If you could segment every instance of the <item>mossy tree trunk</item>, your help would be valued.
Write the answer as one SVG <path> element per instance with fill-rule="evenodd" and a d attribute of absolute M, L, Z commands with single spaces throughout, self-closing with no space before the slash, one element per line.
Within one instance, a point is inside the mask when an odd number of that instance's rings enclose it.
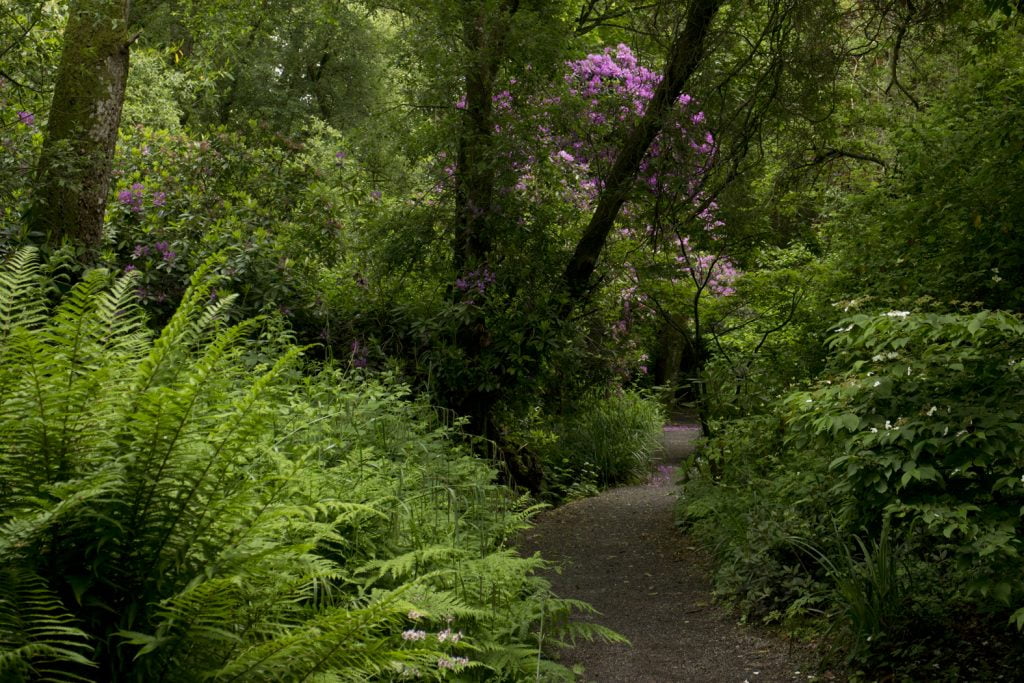
<path fill-rule="evenodd" d="M 87 263 L 95 258 L 102 240 L 104 211 L 110 186 L 112 163 L 123 104 L 128 73 L 130 40 L 128 30 L 129 0 L 77 0 L 71 3 L 43 148 L 38 167 L 30 227 L 54 247 L 68 240 L 78 248 L 81 260 Z"/>

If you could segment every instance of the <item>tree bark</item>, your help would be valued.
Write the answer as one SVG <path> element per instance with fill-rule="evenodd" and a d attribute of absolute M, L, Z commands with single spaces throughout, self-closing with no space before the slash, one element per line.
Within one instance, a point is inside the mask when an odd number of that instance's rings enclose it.
<path fill-rule="evenodd" d="M 506 0 L 496 15 L 487 11 L 486 3 L 478 2 L 467 8 L 462 22 L 463 40 L 468 53 L 468 61 L 465 76 L 466 91 L 462 130 L 458 142 L 455 182 L 455 200 L 456 204 L 454 256 L 453 260 L 457 273 L 483 264 L 492 245 L 490 222 L 492 217 L 496 162 L 492 153 L 493 137 L 493 105 L 494 85 L 504 53 L 507 33 L 512 18 L 518 10 L 518 0 Z"/>
<path fill-rule="evenodd" d="M 569 298 L 563 310 L 563 318 L 568 316 L 577 304 L 585 299 L 589 293 L 590 281 L 609 234 L 633 186 L 638 169 L 650 146 L 664 126 L 685 86 L 703 58 L 707 37 L 712 21 L 725 0 L 694 0 L 689 9 L 684 28 L 674 38 L 662 80 L 658 85 L 644 115 L 623 143 L 607 176 L 595 210 L 562 276 Z"/>
<path fill-rule="evenodd" d="M 55 247 L 67 240 L 80 247 L 80 259 L 87 264 L 94 259 L 102 242 L 104 212 L 110 185 L 112 164 L 123 105 L 129 65 L 128 0 L 79 0 L 71 4 L 43 148 L 37 170 L 36 188 L 29 226 Z"/>

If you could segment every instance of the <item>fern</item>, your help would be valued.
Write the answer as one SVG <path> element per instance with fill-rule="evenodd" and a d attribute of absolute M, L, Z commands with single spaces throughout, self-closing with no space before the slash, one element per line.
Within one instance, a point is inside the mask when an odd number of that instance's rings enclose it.
<path fill-rule="evenodd" d="M 4 587 L 0 595 L 0 680 L 30 679 L 49 681 L 90 681 L 95 663 L 88 658 L 91 650 L 87 634 L 77 627 L 71 614 L 65 610 L 60 600 L 43 578 L 22 567 L 7 567 L 0 570 L 0 586 Z"/>
<path fill-rule="evenodd" d="M 543 642 L 533 632 L 546 622 L 552 638 L 579 633 L 611 637 L 558 618 L 581 605 L 555 599 L 536 573 L 543 561 L 516 556 L 505 544 L 537 509 L 494 483 L 494 470 L 452 446 L 448 429 L 437 424 L 430 409 L 405 399 L 406 389 L 388 381 L 355 383 L 333 369 L 305 379 L 294 373 L 303 351 L 281 343 L 275 363 L 251 369 L 241 362 L 260 321 L 226 324 L 229 297 L 210 303 L 215 259 L 198 272 L 176 313 L 155 338 L 134 300 L 135 280 L 90 270 L 55 306 L 41 284 L 36 255 L 22 250 L 0 270 L 0 680 L 231 681 L 369 681 L 417 676 L 443 680 L 451 666 L 462 679 L 518 680 L 541 669 L 553 679 L 569 672 L 537 658 Z M 458 630 L 459 640 L 441 638 Z"/>
<path fill-rule="evenodd" d="M 40 272 L 37 252 L 28 248 L 22 248 L 11 255 L 0 271 L 0 341 L 16 327 L 33 329 L 42 325 L 45 319 L 45 303 L 39 298 L 40 280 Z"/>

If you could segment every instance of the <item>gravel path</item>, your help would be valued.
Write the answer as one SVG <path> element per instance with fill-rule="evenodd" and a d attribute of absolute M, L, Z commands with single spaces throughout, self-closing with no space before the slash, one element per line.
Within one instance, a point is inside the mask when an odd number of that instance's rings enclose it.
<path fill-rule="evenodd" d="M 673 512 L 676 500 L 674 481 L 678 463 L 690 452 L 698 431 L 688 424 L 666 427 L 665 452 L 647 484 L 609 490 L 596 497 L 577 501 L 540 515 L 535 527 L 525 533 L 520 545 L 524 552 L 540 551 L 545 558 L 562 565 L 563 573 L 550 575 L 556 594 L 588 601 L 602 614 L 591 618 L 625 635 L 633 646 L 584 642 L 560 653 L 560 660 L 567 665 L 583 664 L 585 681 L 666 683 L 673 682 L 700 682 L 763 683 L 812 680 L 788 644 L 736 624 L 734 619 L 711 603 L 707 557 L 674 527 Z"/>

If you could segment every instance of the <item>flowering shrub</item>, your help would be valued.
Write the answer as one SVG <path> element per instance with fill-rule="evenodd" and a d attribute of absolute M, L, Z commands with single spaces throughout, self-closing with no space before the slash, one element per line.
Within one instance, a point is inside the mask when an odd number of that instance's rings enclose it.
<path fill-rule="evenodd" d="M 32 111 L 18 110 L 12 107 L 18 99 L 11 86 L 0 76 L 0 255 L 21 239 L 20 235 L 23 231 L 23 216 L 28 207 L 30 197 L 31 181 L 34 176 L 35 160 L 41 148 L 42 136 L 36 116 Z"/>
<path fill-rule="evenodd" d="M 1019 468 L 1024 459 L 1024 394 L 1019 390 L 1024 346 L 1024 323 L 1014 315 L 988 311 L 972 315 L 913 314 L 901 310 L 874 316 L 860 315 L 845 321 L 831 341 L 840 371 L 811 391 L 792 394 L 785 400 L 792 417 L 789 439 L 792 448 L 819 448 L 831 458 L 830 468 L 837 478 L 836 490 L 850 497 L 850 527 L 876 524 L 881 515 L 898 521 L 901 526 L 916 524 L 929 536 L 932 550 L 946 550 L 964 582 L 963 588 L 987 603 L 1024 602 L 1018 558 L 1024 549 L 1024 531 L 1020 527 L 1020 510 L 1024 508 L 1024 481 Z M 1024 627 L 1024 608 L 1014 618 Z"/>
<path fill-rule="evenodd" d="M 998 643 L 1007 620 L 1024 627 L 1021 558 L 1024 542 L 1019 512 L 1024 508 L 1024 484 L 1019 463 L 1024 462 L 1024 393 L 1020 391 L 1024 338 L 1024 321 L 1012 314 L 985 311 L 969 315 L 935 314 L 895 310 L 850 317 L 839 323 L 829 343 L 834 355 L 830 368 L 810 389 L 793 392 L 771 405 L 766 414 L 734 420 L 705 447 L 701 464 L 717 464 L 686 484 L 681 510 L 685 521 L 720 555 L 716 588 L 750 615 L 770 620 L 795 619 L 824 611 L 835 619 L 846 648 L 864 665 L 890 667 L 894 654 L 927 638 L 957 641 L 956 630 L 976 621 Z"/>

